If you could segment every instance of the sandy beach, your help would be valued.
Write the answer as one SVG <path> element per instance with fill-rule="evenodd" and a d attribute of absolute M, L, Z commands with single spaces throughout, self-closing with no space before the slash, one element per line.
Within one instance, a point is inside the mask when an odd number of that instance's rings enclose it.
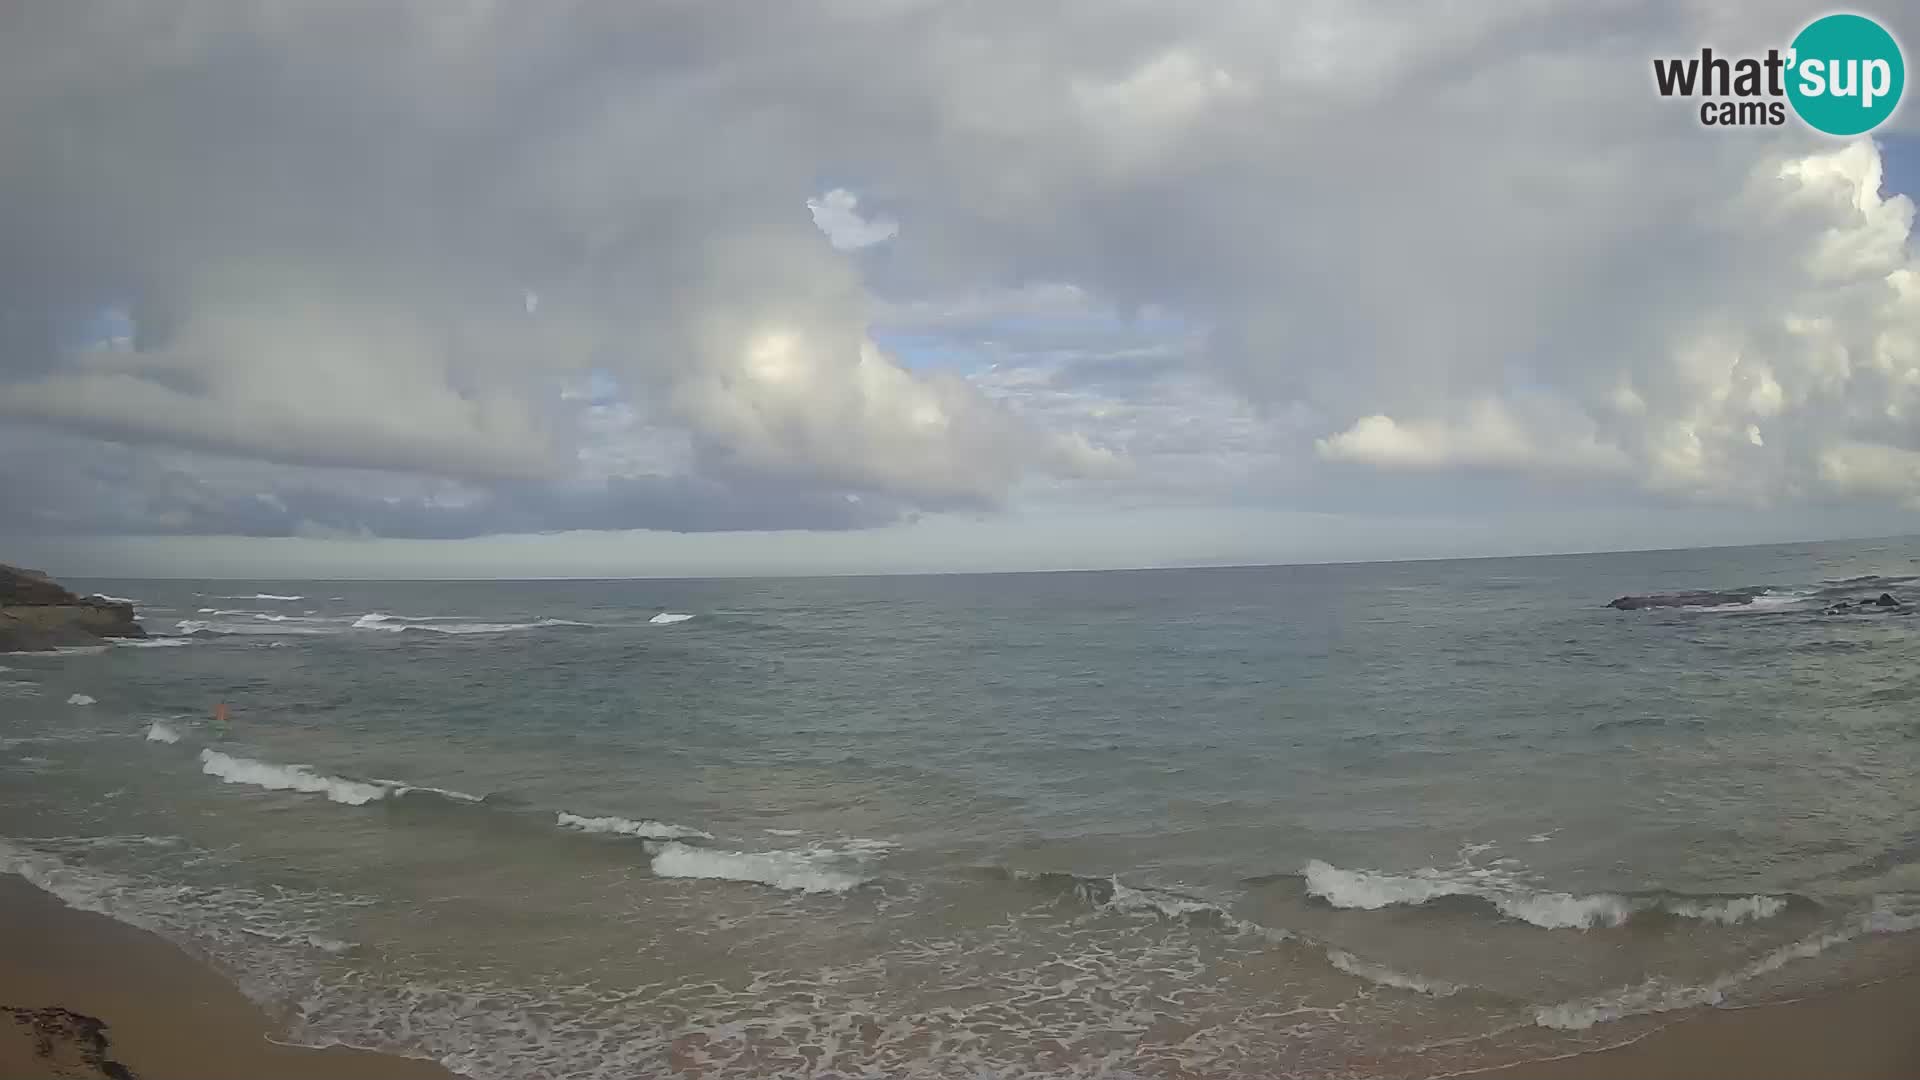
<path fill-rule="evenodd" d="M 371 1080 L 456 1080 L 456 1075 L 433 1063 L 346 1048 L 306 1049 L 271 1042 L 271 1021 L 212 970 L 157 936 L 95 914 L 72 909 L 16 877 L 0 876 L 0 1013 L 12 1022 L 0 1025 L 0 1079 L 105 1078 L 112 1080 L 333 1080 L 344 1075 Z M 1703 1080 L 1801 1080 L 1815 1076 L 1861 1080 L 1909 1080 L 1920 1075 L 1920 1033 L 1910 1023 L 1914 1002 L 1920 999 L 1920 955 L 1913 973 L 1807 1001 L 1739 1010 L 1703 1009 L 1676 1015 L 1674 1023 L 1627 1047 L 1473 1074 L 1486 1080 Z"/>
<path fill-rule="evenodd" d="M 1920 956 L 1915 956 L 1913 971 L 1874 984 L 1794 1002 L 1742 1009 L 1701 1008 L 1676 1015 L 1675 1023 L 1631 1044 L 1611 1050 L 1475 1074 L 1485 1080 L 1804 1080 L 1910 1080 L 1920 1076 L 1920 1032 L 1912 1024 L 1915 1002 L 1920 1000 Z"/>
<path fill-rule="evenodd" d="M 343 1048 L 307 1049 L 271 1043 L 269 1019 L 215 972 L 161 938 L 98 914 L 74 910 L 15 876 L 0 874 L 0 1017 L 0 1071 L 3 1080 L 104 1077 L 113 1080 L 335 1080 L 348 1076 L 370 1080 L 453 1080 L 455 1075 L 433 1063 Z"/>

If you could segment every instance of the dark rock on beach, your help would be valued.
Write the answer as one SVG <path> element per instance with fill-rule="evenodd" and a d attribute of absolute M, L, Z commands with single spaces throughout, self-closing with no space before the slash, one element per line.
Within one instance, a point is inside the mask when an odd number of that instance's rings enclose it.
<path fill-rule="evenodd" d="M 33 1057 L 37 1066 L 44 1067 L 46 1077 L 99 1077 L 105 1080 L 138 1080 L 136 1074 L 125 1065 L 109 1057 L 110 1042 L 105 1024 L 97 1018 L 59 1007 L 31 1008 L 0 1006 L 0 1016 L 10 1017 L 31 1040 Z"/>
<path fill-rule="evenodd" d="M 96 644 L 107 638 L 146 638 L 146 632 L 135 619 L 133 605 L 96 596 L 81 597 L 56 583 L 43 573 L 0 564 L 0 652 L 48 651 L 63 646 Z"/>

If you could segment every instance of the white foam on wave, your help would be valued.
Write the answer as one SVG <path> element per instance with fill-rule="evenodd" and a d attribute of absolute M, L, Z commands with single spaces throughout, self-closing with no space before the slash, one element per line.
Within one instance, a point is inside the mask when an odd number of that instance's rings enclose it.
<path fill-rule="evenodd" d="M 1753 613 L 1774 612 L 1807 605 L 1816 598 L 1810 593 L 1783 592 L 1756 595 L 1750 601 L 1710 605 L 1683 605 L 1679 610 L 1691 612 L 1724 613 Z"/>
<path fill-rule="evenodd" d="M 96 699 L 86 694 L 80 693 L 73 693 L 68 698 L 66 704 L 74 706 L 90 706 L 97 703 Z"/>
<path fill-rule="evenodd" d="M 259 593 L 250 595 L 233 595 L 216 597 L 220 599 L 239 600 L 252 600 L 286 602 L 293 602 L 306 599 L 302 596 L 294 595 L 282 595 Z"/>
<path fill-rule="evenodd" d="M 690 827 L 650 820 L 633 820 L 615 816 L 583 816 L 561 811 L 556 817 L 559 826 L 590 833 L 628 836 L 654 840 L 711 839 L 711 834 Z"/>
<path fill-rule="evenodd" d="M 461 791 L 411 783 L 399 780 L 369 778 L 368 782 L 387 787 L 392 795 L 401 796 L 414 793 L 429 794 L 464 803 L 480 803 L 484 801 L 484 796 L 478 796 Z"/>
<path fill-rule="evenodd" d="M 1397 971 L 1391 968 L 1365 960 L 1343 950 L 1330 948 L 1325 951 L 1329 962 L 1339 970 L 1374 984 L 1439 997 L 1451 996 L 1461 989 L 1458 985 Z"/>
<path fill-rule="evenodd" d="M 158 648 L 187 646 L 193 643 L 189 639 L 182 637 L 160 637 L 140 639 L 115 639 L 113 645 L 117 647 L 130 648 Z"/>
<path fill-rule="evenodd" d="M 1202 899 L 1159 890 L 1130 887 L 1122 883 L 1117 876 L 1109 880 L 1113 890 L 1105 906 L 1118 912 L 1152 913 L 1165 918 L 1179 920 L 1198 915 L 1226 917 L 1227 913 L 1223 907 Z"/>
<path fill-rule="evenodd" d="M 1417 906 L 1443 897 L 1462 896 L 1485 900 L 1503 915 L 1546 929 L 1585 929 L 1622 926 L 1639 910 L 1663 910 L 1672 915 L 1727 925 L 1769 918 L 1787 909 L 1785 898 L 1761 895 L 1716 899 L 1636 899 L 1610 893 L 1584 895 L 1536 889 L 1506 870 L 1465 864 L 1446 870 L 1423 868 L 1405 874 L 1343 869 L 1315 859 L 1303 869 L 1307 891 L 1337 908 L 1375 910 L 1390 906 Z"/>
<path fill-rule="evenodd" d="M 1162 918 L 1179 921 L 1198 916 L 1218 919 L 1228 930 L 1261 938 L 1269 942 L 1301 941 L 1319 950 L 1334 968 L 1373 984 L 1438 997 L 1449 997 L 1464 988 L 1458 985 L 1396 970 L 1310 938 L 1303 939 L 1291 932 L 1235 917 L 1223 906 L 1200 898 L 1154 889 L 1125 886 L 1117 877 L 1111 878 L 1112 894 L 1104 906 L 1111 910 L 1126 913 L 1150 913 Z"/>
<path fill-rule="evenodd" d="M 1597 927 L 1617 927 L 1625 924 L 1634 912 L 1634 905 L 1624 897 L 1612 894 L 1577 895 L 1561 892 L 1550 892 L 1490 897 L 1497 910 L 1506 915 L 1546 929 L 1585 929 Z"/>
<path fill-rule="evenodd" d="M 826 850 L 757 852 L 724 851 L 693 846 L 677 841 L 650 842 L 652 872 L 662 877 L 721 880 L 755 883 L 785 890 L 806 893 L 844 893 L 865 883 L 870 879 L 832 867 L 839 853 Z"/>
<path fill-rule="evenodd" d="M 351 805 L 360 805 L 384 798 L 393 790 L 386 786 L 318 774 L 302 765 L 281 765 L 227 754 L 209 749 L 201 752 L 203 772 L 229 783 L 246 784 L 267 789 L 323 794 L 331 801 Z"/>
<path fill-rule="evenodd" d="M 117 597 L 102 593 L 94 594 L 100 599 L 111 603 L 124 604 L 137 604 L 138 602 L 129 598 Z"/>
<path fill-rule="evenodd" d="M 1750 963 L 1702 984 L 1677 984 L 1656 977 L 1630 987 L 1597 996 L 1536 1008 L 1533 1019 L 1538 1026 L 1560 1030 L 1583 1030 L 1599 1024 L 1634 1016 L 1721 1004 L 1728 993 L 1743 984 L 1799 960 L 1809 959 L 1864 935 L 1899 933 L 1920 929 L 1920 915 L 1894 911 L 1878 899 L 1872 909 L 1836 929 L 1817 933 L 1766 953 Z"/>
<path fill-rule="evenodd" d="M 1664 905 L 1665 909 L 1674 915 L 1727 925 L 1750 921 L 1760 921 L 1778 914 L 1786 909 L 1788 902 L 1784 898 L 1764 895 L 1755 895 L 1714 902 L 1693 901 L 1671 902 Z"/>
<path fill-rule="evenodd" d="M 693 615 L 684 613 L 666 612 L 661 612 L 649 619 L 649 624 L 660 625 L 673 624 L 693 619 Z"/>
<path fill-rule="evenodd" d="M 181 635 L 190 635 L 205 632 L 219 635 L 242 636 L 305 636 L 338 633 L 337 629 L 311 625 L 291 625 L 285 622 L 216 622 L 211 620 L 183 619 L 176 622 L 176 632 Z"/>
<path fill-rule="evenodd" d="M 161 721 L 156 721 L 151 722 L 145 737 L 148 741 L 170 744 L 176 744 L 180 739 L 180 735 L 175 729 Z"/>
<path fill-rule="evenodd" d="M 494 623 L 449 621 L 458 617 L 438 616 L 411 617 L 377 613 L 370 613 L 353 620 L 352 629 L 394 632 L 409 630 L 427 631 L 452 635 L 502 633 L 523 630 L 562 626 L 587 626 L 591 624 L 561 619 L 543 619 L 532 622 L 508 623 Z"/>

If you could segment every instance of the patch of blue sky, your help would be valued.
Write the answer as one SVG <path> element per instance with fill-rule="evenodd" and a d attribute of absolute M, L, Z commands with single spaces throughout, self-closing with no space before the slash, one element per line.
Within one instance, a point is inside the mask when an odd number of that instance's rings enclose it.
<path fill-rule="evenodd" d="M 1905 195 L 1920 203 L 1920 135 L 1902 134 L 1887 134 L 1876 137 L 1882 152 L 1882 192 L 1884 196 Z"/>
<path fill-rule="evenodd" d="M 89 310 L 79 311 L 59 321 L 56 331 L 56 344 L 62 351 L 75 352 L 109 348 L 130 348 L 135 335 L 135 323 L 129 307 L 122 303 L 107 303 Z"/>

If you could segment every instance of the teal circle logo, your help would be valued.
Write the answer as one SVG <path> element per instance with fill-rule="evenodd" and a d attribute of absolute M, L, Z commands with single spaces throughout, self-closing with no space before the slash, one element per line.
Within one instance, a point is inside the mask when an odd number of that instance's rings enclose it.
<path fill-rule="evenodd" d="M 1904 60 L 1898 44 L 1889 32 L 1872 19 L 1854 14 L 1832 14 L 1811 22 L 1792 40 L 1788 96 L 1797 114 L 1810 126 L 1829 135 L 1852 136 L 1868 132 L 1886 120 L 1897 107 L 1904 87 Z"/>

